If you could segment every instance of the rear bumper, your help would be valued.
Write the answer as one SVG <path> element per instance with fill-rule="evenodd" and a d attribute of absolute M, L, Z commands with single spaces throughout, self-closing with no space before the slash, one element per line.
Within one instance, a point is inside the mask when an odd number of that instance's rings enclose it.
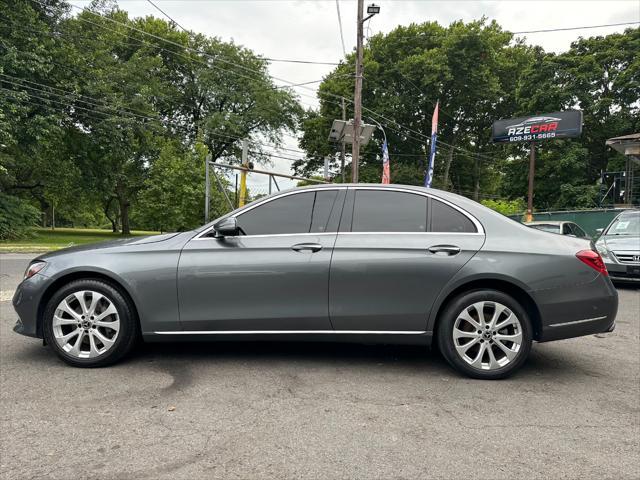
<path fill-rule="evenodd" d="M 610 279 L 599 274 L 592 282 L 567 288 L 544 290 L 534 292 L 535 300 L 540 312 L 541 322 L 541 329 L 538 340 L 542 342 L 613 331 L 618 307 L 618 294 Z"/>

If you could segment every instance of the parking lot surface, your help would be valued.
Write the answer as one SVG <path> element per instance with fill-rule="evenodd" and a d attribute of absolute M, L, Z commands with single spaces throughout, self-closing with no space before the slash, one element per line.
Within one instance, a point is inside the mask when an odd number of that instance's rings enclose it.
<path fill-rule="evenodd" d="M 3 479 L 52 478 L 114 479 L 199 478 L 445 478 L 486 479 L 519 478 L 640 479 L 640 289 L 622 288 L 615 332 L 534 346 L 528 364 L 510 380 L 478 381 L 458 376 L 437 354 L 418 347 L 339 344 L 219 343 L 142 345 L 124 362 L 106 369 L 76 369 L 65 365 L 38 340 L 19 336 L 11 331 L 16 317 L 8 300 L 31 256 L 0 254 L 1 289 L 0 320 L 0 474 Z"/>

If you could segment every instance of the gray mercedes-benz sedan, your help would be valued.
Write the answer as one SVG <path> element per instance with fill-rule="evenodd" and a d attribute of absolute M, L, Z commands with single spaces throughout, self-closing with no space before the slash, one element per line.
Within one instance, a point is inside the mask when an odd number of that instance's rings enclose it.
<path fill-rule="evenodd" d="M 15 332 L 42 339 L 67 363 L 85 368 L 109 365 L 125 356 L 140 337 L 147 341 L 200 340 L 319 340 L 419 344 L 427 346 L 435 342 L 451 366 L 472 377 L 491 379 L 509 376 L 525 362 L 533 341 L 543 342 L 614 330 L 618 298 L 601 257 L 586 240 L 537 231 L 511 220 L 469 199 L 447 192 L 411 186 L 357 184 L 299 188 L 263 198 L 193 231 L 70 248 L 37 257 L 29 266 L 12 300 L 19 317 Z"/>

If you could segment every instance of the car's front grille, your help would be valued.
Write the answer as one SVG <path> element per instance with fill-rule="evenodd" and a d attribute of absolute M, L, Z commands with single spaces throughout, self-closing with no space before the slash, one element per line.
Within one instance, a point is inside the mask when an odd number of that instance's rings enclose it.
<path fill-rule="evenodd" d="M 619 263 L 628 264 L 640 264 L 640 251 L 636 252 L 613 252 L 615 256 Z"/>

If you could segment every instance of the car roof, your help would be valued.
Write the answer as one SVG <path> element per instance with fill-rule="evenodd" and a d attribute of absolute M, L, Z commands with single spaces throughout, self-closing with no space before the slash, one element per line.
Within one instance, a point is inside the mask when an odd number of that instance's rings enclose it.
<path fill-rule="evenodd" d="M 622 212 L 618 215 L 618 217 L 627 216 L 631 216 L 640 215 L 640 209 L 632 209 L 630 210 L 626 210 Z"/>

